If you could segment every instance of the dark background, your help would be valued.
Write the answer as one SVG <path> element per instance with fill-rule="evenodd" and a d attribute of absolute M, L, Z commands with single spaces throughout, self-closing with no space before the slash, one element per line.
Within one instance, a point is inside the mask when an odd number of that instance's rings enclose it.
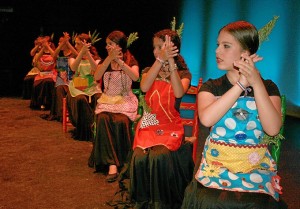
<path fill-rule="evenodd" d="M 50 35 L 54 33 L 54 42 L 57 46 L 58 40 L 63 32 L 74 33 L 85 33 L 97 31 L 102 39 L 95 44 L 101 57 L 105 58 L 107 54 L 105 48 L 105 38 L 110 32 L 117 29 L 124 31 L 127 36 L 132 32 L 138 32 L 139 39 L 131 45 L 130 50 L 134 55 L 140 64 L 140 70 L 147 66 L 151 65 L 153 61 L 152 44 L 152 37 L 154 33 L 162 29 L 170 28 L 170 24 L 174 16 L 179 22 L 181 9 L 181 0 L 118 0 L 75 0 L 69 1 L 65 0 L 28 0 L 0 0 L 0 7 L 0 96 L 21 96 L 23 79 L 31 67 L 32 58 L 29 51 L 34 47 L 34 39 L 40 35 Z"/>

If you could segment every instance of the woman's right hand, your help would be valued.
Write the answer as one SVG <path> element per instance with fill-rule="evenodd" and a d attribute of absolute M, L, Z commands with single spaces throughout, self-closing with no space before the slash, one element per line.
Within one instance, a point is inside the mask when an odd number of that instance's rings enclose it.
<path fill-rule="evenodd" d="M 122 55 L 121 48 L 118 46 L 108 46 L 107 48 L 108 52 L 108 56 L 109 56 L 111 60 L 115 60 L 121 58 L 121 53 Z"/>
<path fill-rule="evenodd" d="M 85 39 L 83 42 L 82 40 L 82 42 L 83 45 L 81 50 L 84 56 L 85 55 L 89 52 L 89 49 L 91 45 L 91 43 L 87 43 Z"/>
<path fill-rule="evenodd" d="M 171 41 L 171 37 L 167 35 L 165 37 L 165 41 L 158 56 L 158 57 L 164 61 L 166 61 L 177 56 L 179 51 L 175 45 L 174 47 L 174 43 Z"/>

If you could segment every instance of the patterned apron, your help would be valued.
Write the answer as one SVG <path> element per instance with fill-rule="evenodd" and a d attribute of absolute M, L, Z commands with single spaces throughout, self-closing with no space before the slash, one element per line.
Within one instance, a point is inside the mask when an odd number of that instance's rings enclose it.
<path fill-rule="evenodd" d="M 254 98 L 250 97 L 240 97 L 230 110 L 222 117 L 212 129 L 206 141 L 200 166 L 198 171 L 195 177 L 200 183 L 207 187 L 218 189 L 243 192 L 248 192 L 265 193 L 271 195 L 274 199 L 278 200 L 281 193 L 281 187 L 279 183 L 280 178 L 277 174 L 277 167 L 268 150 L 267 144 L 260 144 L 264 134 L 259 118 Z"/>
<path fill-rule="evenodd" d="M 184 130 L 181 118 L 179 112 L 175 108 L 175 98 L 171 84 L 165 81 L 160 80 L 156 80 L 145 96 L 145 100 L 147 104 L 152 110 L 149 112 L 144 112 L 142 119 L 138 123 L 135 136 L 133 148 L 138 147 L 145 149 L 153 146 L 160 145 L 164 145 L 170 150 L 174 151 L 178 149 L 181 145 L 184 134 Z"/>

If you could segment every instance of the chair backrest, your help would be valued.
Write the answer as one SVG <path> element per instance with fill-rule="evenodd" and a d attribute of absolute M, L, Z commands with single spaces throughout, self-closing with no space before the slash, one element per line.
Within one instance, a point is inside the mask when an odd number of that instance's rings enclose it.
<path fill-rule="evenodd" d="M 198 106 L 197 108 L 198 93 L 203 81 L 202 82 L 202 78 L 200 78 L 197 86 L 191 86 L 188 90 L 185 95 L 182 99 L 182 101 L 180 105 L 180 113 L 185 129 L 186 141 L 189 141 L 193 143 L 193 152 L 192 156 L 195 163 L 196 162 L 197 154 L 198 141 L 199 131 Z"/>
<path fill-rule="evenodd" d="M 271 154 L 273 158 L 277 164 L 278 167 L 279 163 L 279 162 L 281 150 L 281 140 L 277 140 L 279 141 L 275 144 L 272 144 L 271 149 Z M 286 117 L 286 97 L 285 95 L 281 95 L 281 108 L 282 126 L 279 134 L 284 135 L 285 115 Z"/>

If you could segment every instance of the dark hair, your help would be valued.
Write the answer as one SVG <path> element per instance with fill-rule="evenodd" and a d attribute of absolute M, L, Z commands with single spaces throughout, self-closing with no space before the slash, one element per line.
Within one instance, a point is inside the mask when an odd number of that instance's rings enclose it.
<path fill-rule="evenodd" d="M 121 47 L 123 55 L 124 62 L 130 66 L 134 65 L 138 65 L 138 63 L 135 58 L 128 49 L 127 46 L 127 36 L 122 31 L 116 30 L 112 32 L 106 37 Z"/>
<path fill-rule="evenodd" d="M 85 41 L 84 40 L 88 43 L 91 43 L 91 38 L 88 34 L 84 33 L 82 33 L 75 38 L 79 38 L 81 41 Z"/>
<path fill-rule="evenodd" d="M 97 47 L 91 46 L 90 45 L 90 50 L 89 50 L 94 60 L 100 59 L 101 61 L 101 57 L 100 57 L 96 48 Z"/>
<path fill-rule="evenodd" d="M 179 51 L 178 56 L 174 57 L 175 62 L 178 68 L 178 70 L 188 70 L 188 68 L 185 62 L 183 57 L 180 54 L 181 40 L 179 36 L 176 31 L 174 31 L 170 29 L 166 29 L 159 31 L 154 34 L 153 40 L 155 37 L 160 39 L 164 41 L 165 41 L 165 37 L 166 35 L 170 36 L 171 40 L 177 48 Z"/>
<path fill-rule="evenodd" d="M 55 50 L 55 45 L 52 40 L 50 36 L 46 35 L 47 36 L 42 36 L 44 37 L 42 38 L 48 42 L 51 49 L 54 50 Z"/>
<path fill-rule="evenodd" d="M 165 29 L 160 31 L 156 33 L 155 33 L 153 38 L 157 37 L 158 38 L 163 39 L 161 40 L 165 41 L 165 37 L 166 35 L 170 36 L 171 40 L 177 48 L 179 51 L 180 53 L 181 44 L 181 40 L 176 31 L 174 31 L 170 29 Z"/>
<path fill-rule="evenodd" d="M 252 54 L 256 53 L 258 49 L 259 45 L 259 39 L 258 32 L 255 26 L 248 22 L 244 21 L 236 21 L 238 22 L 233 22 L 226 25 L 220 29 L 219 33 L 222 31 L 226 31 L 230 33 L 241 45 L 244 50 L 247 50 Z"/>
<path fill-rule="evenodd" d="M 94 60 L 100 59 L 101 61 L 101 58 L 98 53 L 97 49 L 93 46 L 91 45 L 89 50 L 91 54 L 92 55 Z M 91 43 L 91 38 L 88 34 L 84 33 L 82 33 L 79 35 L 75 37 L 78 38 L 82 41 L 84 41 L 84 39 L 87 43 Z"/>
<path fill-rule="evenodd" d="M 117 30 L 112 32 L 106 37 L 121 47 L 123 53 L 125 53 L 127 49 L 127 38 L 125 34 L 121 31 L 119 31 Z"/>

